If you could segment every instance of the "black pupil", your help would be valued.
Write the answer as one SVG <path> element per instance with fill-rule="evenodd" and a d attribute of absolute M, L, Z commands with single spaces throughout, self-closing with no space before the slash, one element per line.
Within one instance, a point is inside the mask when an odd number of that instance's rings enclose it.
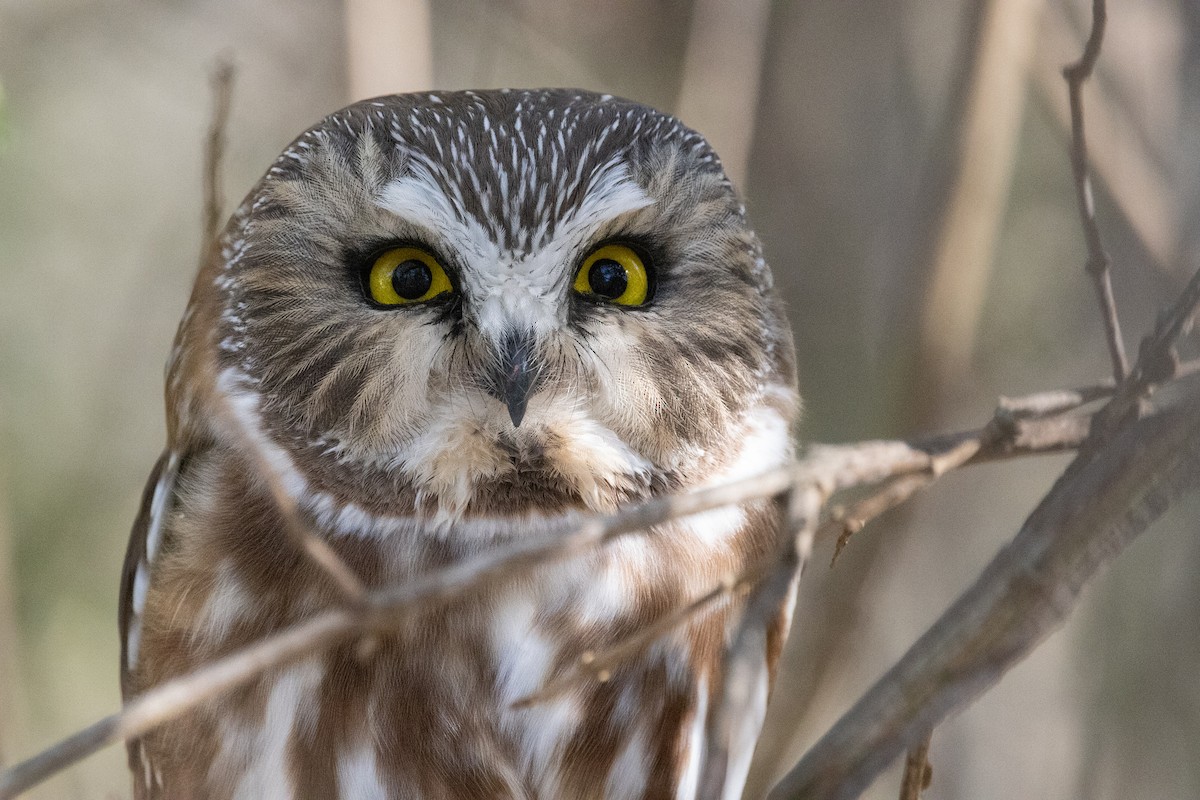
<path fill-rule="evenodd" d="M 598 295 L 611 299 L 619 298 L 626 290 L 628 283 L 628 276 L 624 267 L 616 261 L 611 259 L 600 259 L 593 263 L 588 272 L 588 282 L 592 292 Z"/>
<path fill-rule="evenodd" d="M 429 290 L 432 284 L 433 277 L 430 268 L 418 259 L 409 259 L 397 265 L 392 275 L 392 285 L 397 295 L 407 300 L 417 300 L 424 296 Z"/>

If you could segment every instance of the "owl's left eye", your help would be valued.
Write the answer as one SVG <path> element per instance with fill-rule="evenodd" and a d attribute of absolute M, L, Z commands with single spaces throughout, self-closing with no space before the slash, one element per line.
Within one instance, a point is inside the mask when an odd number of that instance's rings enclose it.
<path fill-rule="evenodd" d="M 445 270 L 433 255 L 422 248 L 411 246 L 405 246 L 389 249 L 376 257 L 367 276 L 367 289 L 372 300 L 381 305 L 393 306 L 428 302 L 453 291 L 453 287 Z"/>
<path fill-rule="evenodd" d="M 585 258 L 577 273 L 573 287 L 576 292 L 587 297 L 626 306 L 642 306 L 648 301 L 651 288 L 650 275 L 641 256 L 627 245 L 614 243 L 599 247 Z"/>

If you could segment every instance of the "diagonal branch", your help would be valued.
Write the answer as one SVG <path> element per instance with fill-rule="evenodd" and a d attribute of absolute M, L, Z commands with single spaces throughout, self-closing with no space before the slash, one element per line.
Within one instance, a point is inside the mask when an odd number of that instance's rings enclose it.
<path fill-rule="evenodd" d="M 1200 483 L 1200 399 L 1194 391 L 1186 404 L 1125 426 L 1097 456 L 1080 455 L 1027 520 L 1014 540 L 995 557 L 979 578 L 881 680 L 806 754 L 769 795 L 769 800 L 818 797 L 857 798 L 874 777 L 948 715 L 973 701 L 1060 625 L 1073 608 L 1083 586 L 1159 516 L 1175 498 Z"/>

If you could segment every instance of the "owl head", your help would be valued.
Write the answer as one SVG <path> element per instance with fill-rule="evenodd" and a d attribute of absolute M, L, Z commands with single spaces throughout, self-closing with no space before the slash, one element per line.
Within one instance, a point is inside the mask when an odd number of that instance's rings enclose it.
<path fill-rule="evenodd" d="M 577 90 L 417 93 L 379 98 L 339 110 L 289 145 L 233 216 L 214 261 L 202 271 L 181 331 L 168 385 L 173 436 L 202 436 L 203 398 L 217 391 L 237 403 L 305 485 L 380 512 L 449 519 L 540 509 L 611 509 L 619 503 L 710 481 L 740 459 L 765 469 L 761 430 L 763 408 L 783 422 L 771 433 L 783 454 L 796 404 L 791 337 L 757 239 L 719 161 L 704 139 L 670 116 L 629 101 Z"/>

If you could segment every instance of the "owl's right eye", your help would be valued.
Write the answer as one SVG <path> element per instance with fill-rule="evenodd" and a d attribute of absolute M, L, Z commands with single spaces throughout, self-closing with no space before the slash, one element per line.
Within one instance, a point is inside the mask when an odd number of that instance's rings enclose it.
<path fill-rule="evenodd" d="M 366 287 L 371 299 L 382 306 L 394 306 L 429 302 L 453 291 L 453 287 L 445 270 L 430 252 L 416 246 L 404 246 L 390 249 L 376 257 L 367 276 Z"/>

